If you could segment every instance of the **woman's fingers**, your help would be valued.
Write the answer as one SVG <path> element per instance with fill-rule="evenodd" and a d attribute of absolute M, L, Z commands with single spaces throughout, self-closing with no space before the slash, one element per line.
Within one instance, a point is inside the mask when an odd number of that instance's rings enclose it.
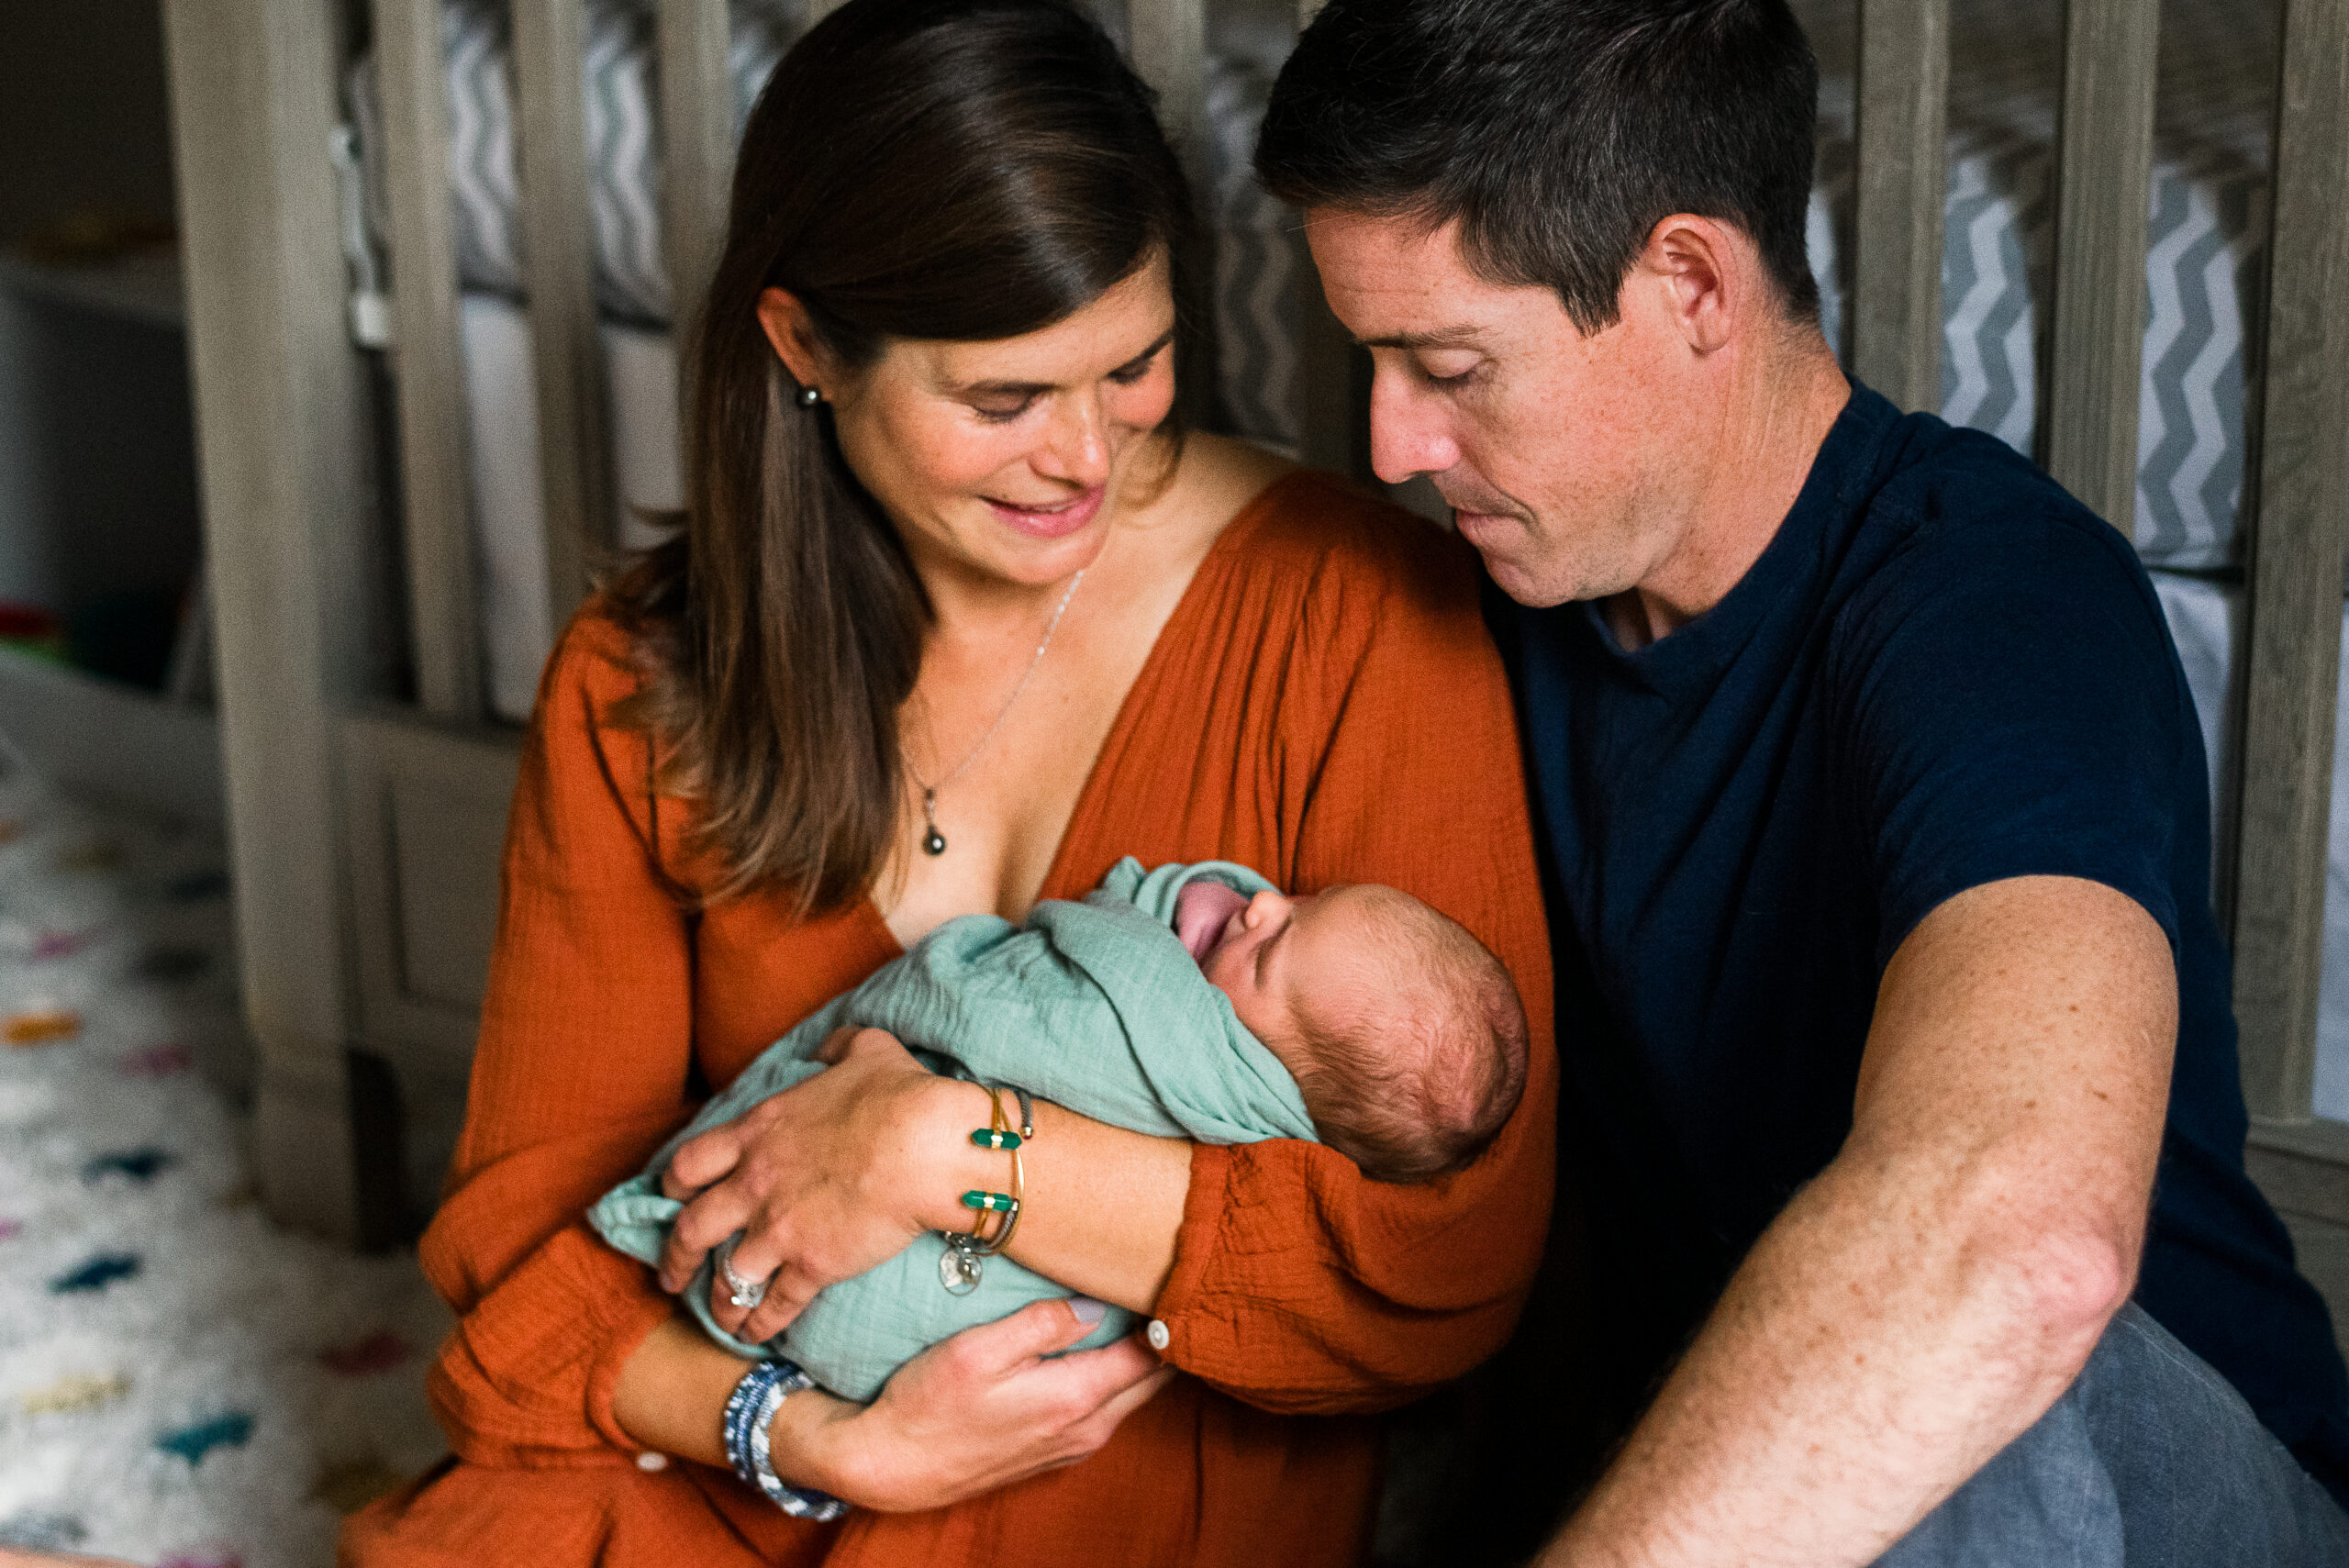
<path fill-rule="evenodd" d="M 1137 1356 L 1113 1368 L 1105 1366 L 1102 1376 L 1130 1375 L 1134 1360 L 1147 1367 L 1140 1375 L 1113 1391 L 1080 1426 L 1091 1442 L 1088 1451 L 1098 1450 L 1128 1415 L 1148 1402 L 1179 1373 L 1177 1369 L 1159 1362 L 1155 1355 L 1134 1340 L 1120 1342 L 1137 1351 Z M 1106 1356 L 1120 1347 L 1111 1346 L 1097 1353 Z"/>
<path fill-rule="evenodd" d="M 661 1179 L 663 1195 L 682 1202 L 727 1175 L 739 1162 L 743 1143 L 741 1119 L 717 1127 L 692 1139 L 679 1148 Z"/>
<path fill-rule="evenodd" d="M 862 1032 L 883 1033 L 877 1030 L 863 1030 L 852 1025 L 840 1028 L 828 1036 L 815 1052 L 815 1059 L 831 1065 L 836 1065 L 847 1055 L 851 1046 Z"/>
<path fill-rule="evenodd" d="M 1013 1373 L 1041 1358 L 1069 1348 L 1085 1337 L 1103 1319 L 1102 1305 L 1084 1296 L 1033 1303 L 995 1322 L 963 1331 L 947 1342 L 955 1356 L 957 1370 L 974 1378 L 998 1377 Z"/>
<path fill-rule="evenodd" d="M 1129 1337 L 1096 1350 L 1071 1353 L 1045 1364 L 1045 1369 L 1066 1379 L 1071 1405 L 1082 1414 L 1080 1419 L 1090 1418 L 1131 1396 L 1155 1377 L 1158 1381 L 1152 1392 L 1166 1380 L 1160 1374 L 1173 1372 L 1136 1337 Z M 1132 1403 L 1146 1402 L 1147 1394 Z"/>
<path fill-rule="evenodd" d="M 827 1488 L 869 1507 L 893 1511 L 941 1507 L 1081 1460 L 1106 1444 L 1123 1418 L 1156 1394 L 1174 1374 L 1136 1339 L 1062 1355 L 1102 1322 L 1101 1304 L 1078 1298 L 1035 1303 L 994 1323 L 965 1330 L 923 1352 L 890 1380 L 875 1402 L 828 1427 L 818 1438 L 825 1451 L 813 1457 L 820 1472 L 840 1484 Z"/>
<path fill-rule="evenodd" d="M 805 1309 L 823 1287 L 823 1282 L 788 1263 L 771 1275 L 761 1305 L 746 1312 L 741 1327 L 729 1330 L 747 1341 L 763 1343 L 784 1331 Z"/>
<path fill-rule="evenodd" d="M 817 1276 L 795 1252 L 790 1234 L 763 1213 L 754 1218 L 736 1243 L 728 1262 L 735 1275 L 759 1288 L 753 1291 L 761 1299 L 746 1307 L 731 1302 L 731 1287 L 722 1268 L 713 1277 L 713 1318 L 729 1333 L 748 1342 L 763 1343 L 782 1331 L 828 1282 Z"/>
<path fill-rule="evenodd" d="M 753 1201 L 724 1185 L 705 1193 L 686 1205 L 672 1227 L 661 1258 L 659 1272 L 662 1287 L 673 1294 L 684 1289 L 710 1251 L 741 1229 L 753 1214 Z"/>

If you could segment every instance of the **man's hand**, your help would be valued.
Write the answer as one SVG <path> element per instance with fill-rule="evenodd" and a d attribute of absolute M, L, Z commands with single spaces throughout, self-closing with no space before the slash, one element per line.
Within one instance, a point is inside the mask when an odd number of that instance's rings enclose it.
<path fill-rule="evenodd" d="M 2046 1410 L 2071 1383 L 2133 1286 L 2163 1129 L 2177 1016 L 2176 968 L 2164 933 L 2145 909 L 2114 889 L 2080 879 L 2031 876 L 1979 886 L 1952 898 L 1920 923 L 1887 965 L 1858 1080 L 1853 1129 L 1838 1157 L 1765 1230 L 1625 1449 L 1542 1560 L 1546 1564 L 1729 1564 L 1825 1568 L 1870 1562 Z"/>

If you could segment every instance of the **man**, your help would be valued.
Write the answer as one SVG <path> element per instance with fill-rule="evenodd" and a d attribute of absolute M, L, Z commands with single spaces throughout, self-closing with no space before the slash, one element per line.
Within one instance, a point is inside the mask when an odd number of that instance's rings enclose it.
<path fill-rule="evenodd" d="M 1257 155 L 1266 186 L 1300 206 L 1331 308 L 1373 355 L 1372 461 L 1386 481 L 1430 473 L 1500 590 L 1494 623 L 1513 667 L 1553 890 L 1568 1101 L 1561 1171 L 1586 1205 L 1588 1333 L 1561 1350 L 1624 1437 L 1543 1558 L 1556 1563 L 2120 1562 L 2349 1562 L 2349 1524 L 2315 1482 L 2349 1488 L 2349 1391 L 2321 1300 L 2296 1273 L 2283 1229 L 2246 1177 L 2227 958 L 2209 905 L 2209 811 L 2198 726 L 2154 595 L 2124 539 L 2017 456 L 1848 384 L 1820 334 L 1804 241 L 1815 122 L 1816 65 L 1783 0 L 1330 0 L 1280 76 Z"/>

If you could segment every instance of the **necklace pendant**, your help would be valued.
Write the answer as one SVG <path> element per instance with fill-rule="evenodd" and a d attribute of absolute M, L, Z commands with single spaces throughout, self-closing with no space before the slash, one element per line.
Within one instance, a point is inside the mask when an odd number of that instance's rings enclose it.
<path fill-rule="evenodd" d="M 946 1246 L 940 1258 L 938 1266 L 942 1286 L 949 1294 L 959 1297 L 970 1294 L 980 1283 L 983 1266 L 983 1258 L 969 1249 L 968 1242 L 958 1233 L 945 1235 Z"/>
<path fill-rule="evenodd" d="M 947 841 L 933 824 L 929 828 L 922 840 L 921 847 L 928 855 L 935 857 L 942 854 L 947 848 Z"/>

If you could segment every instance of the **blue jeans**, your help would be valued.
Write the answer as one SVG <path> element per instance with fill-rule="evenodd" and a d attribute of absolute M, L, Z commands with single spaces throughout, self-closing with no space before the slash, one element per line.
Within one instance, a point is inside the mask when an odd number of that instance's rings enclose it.
<path fill-rule="evenodd" d="M 2132 1303 L 2114 1319 L 2076 1382 L 2047 1413 L 1878 1560 L 1878 1568 L 2349 1568 L 2349 1518 L 2264 1427 L 2224 1379 Z"/>

